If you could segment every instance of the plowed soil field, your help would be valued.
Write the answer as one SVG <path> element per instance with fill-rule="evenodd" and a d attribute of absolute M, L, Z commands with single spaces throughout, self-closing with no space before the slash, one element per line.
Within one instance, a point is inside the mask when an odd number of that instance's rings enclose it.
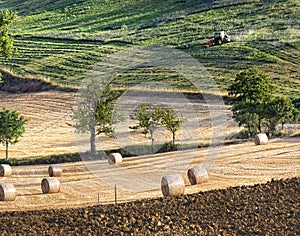
<path fill-rule="evenodd" d="M 160 198 L 138 201 L 115 205 L 104 205 L 73 209 L 45 210 L 18 212 L 6 212 L 0 213 L 1 227 L 1 235 L 129 235 L 255 235 L 299 235 L 300 204 L 299 199 L 300 178 L 295 178 L 279 181 L 271 181 L 266 184 L 259 184 L 252 186 L 233 187 L 226 189 L 203 192 L 176 197 Z"/>

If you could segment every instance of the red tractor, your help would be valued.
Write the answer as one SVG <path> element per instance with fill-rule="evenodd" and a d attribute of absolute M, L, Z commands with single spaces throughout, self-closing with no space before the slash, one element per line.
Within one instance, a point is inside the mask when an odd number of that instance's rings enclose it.
<path fill-rule="evenodd" d="M 221 32 L 217 32 L 214 37 L 209 40 L 209 41 L 204 44 L 205 47 L 216 46 L 214 45 L 219 45 L 230 42 L 231 40 L 229 36 L 224 33 L 226 32 L 222 31 Z"/>

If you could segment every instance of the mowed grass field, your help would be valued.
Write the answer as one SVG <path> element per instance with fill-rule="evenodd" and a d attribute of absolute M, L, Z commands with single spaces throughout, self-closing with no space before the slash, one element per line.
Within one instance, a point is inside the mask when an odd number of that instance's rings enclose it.
<path fill-rule="evenodd" d="M 91 0 L 63 1 L 59 0 L 53 1 L 29 0 L 24 2 L 19 0 L 1 0 L 0 9 L 10 8 L 19 12 L 18 20 L 13 24 L 11 33 L 15 38 L 15 44 L 19 52 L 12 58 L 8 60 L 1 59 L 0 66 L 21 75 L 44 79 L 65 86 L 78 87 L 88 71 L 105 58 L 116 52 L 135 46 L 146 46 L 153 45 L 164 46 L 178 49 L 197 59 L 208 70 L 222 90 L 225 90 L 238 71 L 255 66 L 268 73 L 278 87 L 278 94 L 286 94 L 292 97 L 299 97 L 300 86 L 299 71 L 300 56 L 299 49 L 300 45 L 299 38 L 299 4 L 298 0 L 278 1 L 264 1 L 260 0 L 242 1 L 225 0 L 211 1 L 200 0 L 182 1 L 169 0 L 165 1 L 136 0 L 132 1 L 109 1 Z M 113 80 L 117 86 L 125 87 L 133 81 L 137 83 L 168 78 L 168 83 L 184 89 L 192 89 L 190 83 L 172 72 L 153 69 L 150 74 L 149 71 L 131 71 L 124 75 L 119 75 Z M 206 49 L 202 45 L 219 30 L 224 30 L 232 39 L 231 43 Z"/>

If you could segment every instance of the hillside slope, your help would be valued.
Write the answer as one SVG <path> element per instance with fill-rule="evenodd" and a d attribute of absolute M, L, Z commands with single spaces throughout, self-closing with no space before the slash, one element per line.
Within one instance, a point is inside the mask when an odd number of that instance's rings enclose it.
<path fill-rule="evenodd" d="M 148 0 L 121 1 L 115 0 L 108 1 L 92 0 L 88 1 L 80 0 L 74 1 L 60 0 L 52 1 L 30 0 L 25 1 L 15 0 L 1 0 L 0 9 L 8 8 L 17 10 L 20 16 L 11 29 L 19 52 L 10 60 L 1 59 L 1 67 L 10 69 L 16 73 L 50 80 L 59 84 L 73 86 L 79 85 L 88 70 L 92 69 L 94 64 L 111 54 L 134 45 L 155 45 L 166 46 L 179 49 L 198 59 L 214 77 L 221 89 L 225 89 L 237 72 L 243 69 L 255 66 L 260 67 L 267 72 L 279 87 L 278 92 L 299 98 L 300 84 L 300 74 L 299 70 L 300 58 L 300 32 L 299 27 L 300 5 L 297 0 L 279 1 L 272 0 L 268 1 L 256 0 L 245 1 L 221 0 L 216 1 L 198 0 L 168 0 L 164 1 Z M 234 39 L 232 43 L 207 49 L 202 46 L 215 32 L 223 29 Z M 124 85 L 129 78 L 143 77 L 144 72 L 118 78 L 118 84 Z M 154 77 L 166 77 L 166 72 L 156 71 L 150 74 Z M 188 86 L 180 79 L 173 78 L 173 82 L 183 87 Z"/>

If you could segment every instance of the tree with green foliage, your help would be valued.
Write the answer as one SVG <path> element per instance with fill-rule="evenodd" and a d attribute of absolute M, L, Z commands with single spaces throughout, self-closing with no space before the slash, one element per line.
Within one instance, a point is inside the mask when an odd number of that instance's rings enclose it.
<path fill-rule="evenodd" d="M 0 12 L 0 56 L 2 56 L 6 58 L 9 58 L 17 51 L 15 47 L 14 46 L 14 42 L 13 38 L 9 35 L 9 25 L 15 20 L 17 15 L 16 12 L 8 10 L 3 10 L 5 11 Z M 0 83 L 2 80 L 2 75 L 0 72 Z"/>
<path fill-rule="evenodd" d="M 111 86 L 106 87 L 100 95 L 99 88 L 94 85 L 98 82 L 93 83 L 92 81 L 86 83 L 85 88 L 83 88 L 80 94 L 80 97 L 77 108 L 73 110 L 73 117 L 75 121 L 74 126 L 77 132 L 81 133 L 90 132 L 90 152 L 95 155 L 96 149 L 95 142 L 97 134 L 104 133 L 108 135 L 112 133 L 113 109 L 114 107 L 113 102 L 118 98 L 119 94 L 118 92 L 112 90 Z"/>
<path fill-rule="evenodd" d="M 9 25 L 16 19 L 17 13 L 13 11 L 7 10 L 5 10 L 0 13 L 0 56 L 2 56 L 6 58 L 10 58 L 16 51 L 15 47 L 14 46 L 14 42 L 13 38 L 9 35 Z"/>
<path fill-rule="evenodd" d="M 269 102 L 273 98 L 274 87 L 271 80 L 268 75 L 262 72 L 257 68 L 252 68 L 238 73 L 234 81 L 228 89 L 229 95 L 234 97 L 234 104 L 232 108 L 235 120 L 239 122 L 240 125 L 246 125 L 251 135 L 257 132 L 262 132 L 263 124 L 266 120 L 266 114 L 265 110 Z"/>
<path fill-rule="evenodd" d="M 258 103 L 262 103 L 268 101 L 272 98 L 275 88 L 272 81 L 266 73 L 264 73 L 257 68 L 250 68 L 250 69 L 242 71 L 237 74 L 235 79 L 233 83 L 229 86 L 228 91 L 230 96 L 234 96 L 235 100 L 238 101 Z"/>
<path fill-rule="evenodd" d="M 250 135 L 251 136 L 252 136 L 257 132 L 258 128 L 258 123 L 259 118 L 258 115 L 254 112 L 254 107 L 255 107 L 253 103 L 242 102 L 239 102 L 235 103 L 232 109 L 234 116 L 233 116 L 235 120 L 239 123 L 239 126 L 245 125 Z"/>
<path fill-rule="evenodd" d="M 296 118 L 294 115 L 295 108 L 290 98 L 284 97 L 276 97 L 270 101 L 266 110 L 266 115 L 268 118 L 269 123 L 269 127 L 272 133 L 274 134 L 277 124 L 281 124 L 283 130 L 284 125 L 288 122 L 293 122 Z"/>
<path fill-rule="evenodd" d="M 18 142 L 20 137 L 22 136 L 25 131 L 25 127 L 24 127 L 28 120 L 24 118 L 25 117 L 19 115 L 18 111 L 11 111 L 7 109 L 5 105 L 2 106 L 2 111 L 0 111 L 0 143 L 2 143 L 6 148 L 6 160 L 8 160 L 8 148 L 9 144 L 14 144 Z"/>
<path fill-rule="evenodd" d="M 233 102 L 234 103 L 232 109 L 235 120 L 241 125 L 245 125 L 251 136 L 258 132 L 262 132 L 263 128 L 267 131 L 269 130 L 273 135 L 276 130 L 276 126 L 281 123 L 283 128 L 284 123 L 294 121 L 296 117 L 295 112 L 295 108 L 292 102 L 289 98 L 281 97 L 274 97 L 274 87 L 271 80 L 268 75 L 256 68 L 252 68 L 238 73 L 235 80 L 228 89 L 229 95 L 234 97 Z"/>
<path fill-rule="evenodd" d="M 153 150 L 154 142 L 154 134 L 155 130 L 161 126 L 165 127 L 166 129 L 172 133 L 172 144 L 174 147 L 175 143 L 176 134 L 184 120 L 177 118 L 173 110 L 170 108 L 165 108 L 161 106 L 157 106 L 155 107 L 145 104 L 141 104 L 143 105 L 140 105 L 139 109 L 136 114 L 136 117 L 138 121 L 138 125 L 129 128 L 134 129 L 136 129 L 143 128 L 143 132 L 145 135 L 149 134 L 151 139 L 152 148 Z"/>
<path fill-rule="evenodd" d="M 173 110 L 169 108 L 165 108 L 164 110 L 163 108 L 162 123 L 164 127 L 166 127 L 167 130 L 172 133 L 172 141 L 173 147 L 175 144 L 176 134 L 183 122 L 183 119 L 178 118 L 174 113 L 174 110 Z"/>
<path fill-rule="evenodd" d="M 136 117 L 138 121 L 138 125 L 129 127 L 129 128 L 133 129 L 137 129 L 142 128 L 145 135 L 149 134 L 151 139 L 152 149 L 153 151 L 154 143 L 154 133 L 156 129 L 160 126 L 163 112 L 161 107 L 157 105 L 156 109 L 151 106 L 146 104 L 141 104 L 143 105 L 140 105 L 138 110 L 136 114 Z"/>
<path fill-rule="evenodd" d="M 116 113 L 114 113 L 114 103 L 121 94 L 120 92 L 114 91 L 112 90 L 111 86 L 108 86 L 103 92 L 97 104 L 95 115 L 96 122 L 97 134 L 103 133 L 107 135 L 113 135 L 114 131 L 112 125 L 113 123 L 117 121 L 118 118 Z"/>

